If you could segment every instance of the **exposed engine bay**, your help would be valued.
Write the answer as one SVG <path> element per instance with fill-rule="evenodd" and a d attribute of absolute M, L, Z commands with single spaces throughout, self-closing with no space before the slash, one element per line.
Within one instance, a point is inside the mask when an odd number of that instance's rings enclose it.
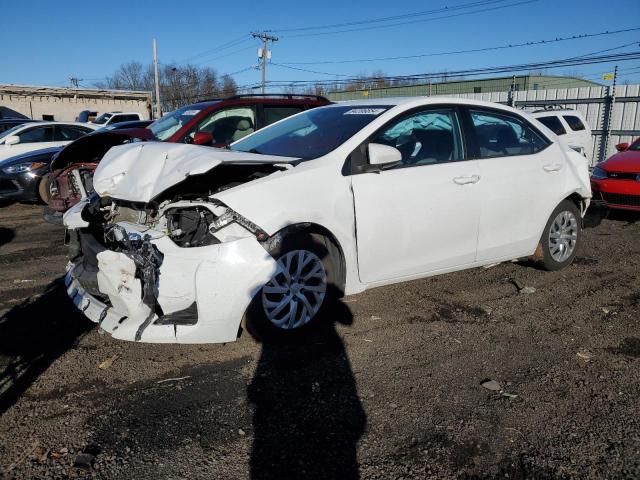
<path fill-rule="evenodd" d="M 220 166 L 210 173 L 188 177 L 185 181 L 169 189 L 149 203 L 130 202 L 92 195 L 89 204 L 82 210 L 82 218 L 97 235 L 101 229 L 106 242 L 114 224 L 125 222 L 147 228 L 168 236 L 178 247 L 197 247 L 215 244 L 251 234 L 261 241 L 267 239 L 267 234 L 256 225 L 211 197 L 217 193 L 285 169 L 285 167 L 271 164 L 254 165 L 230 164 Z"/>

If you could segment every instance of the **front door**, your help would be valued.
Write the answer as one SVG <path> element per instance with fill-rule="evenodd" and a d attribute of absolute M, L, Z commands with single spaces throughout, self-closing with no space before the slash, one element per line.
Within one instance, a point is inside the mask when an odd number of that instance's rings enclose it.
<path fill-rule="evenodd" d="M 479 214 L 479 207 L 477 195 L 479 176 L 477 161 L 466 161 L 458 114 L 455 108 L 432 108 L 404 115 L 392 121 L 366 143 L 379 143 L 396 147 L 402 154 L 402 162 L 395 167 L 376 173 L 357 173 L 351 176 L 355 207 L 359 271 L 361 280 L 366 283 L 385 282 L 406 277 L 414 277 L 473 263 L 475 259 Z M 364 144 L 359 151 L 367 151 Z"/>

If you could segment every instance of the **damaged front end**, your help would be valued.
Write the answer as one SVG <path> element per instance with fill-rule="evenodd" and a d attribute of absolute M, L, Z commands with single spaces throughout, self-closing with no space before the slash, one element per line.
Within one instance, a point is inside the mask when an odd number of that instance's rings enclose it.
<path fill-rule="evenodd" d="M 270 236 L 254 223 L 215 199 L 215 193 L 238 186 L 285 169 L 277 164 L 223 164 L 204 174 L 189 176 L 183 181 L 169 188 L 148 202 L 129 201 L 95 194 L 71 208 L 65 215 L 65 224 L 70 231 L 70 262 L 67 267 L 66 282 L 69 295 L 80 310 L 115 338 L 146 342 L 209 343 L 234 341 L 237 337 L 241 319 L 252 298 L 276 271 L 276 264 L 263 245 Z"/>
<path fill-rule="evenodd" d="M 48 207 L 55 212 L 64 212 L 94 192 L 93 181 L 94 172 L 102 158 L 112 147 L 138 141 L 152 139 L 153 137 L 150 131 L 146 129 L 135 128 L 114 131 L 93 133 L 77 140 L 68 145 L 58 153 L 51 165 L 51 173 L 48 178 L 47 192 L 48 196 Z"/>

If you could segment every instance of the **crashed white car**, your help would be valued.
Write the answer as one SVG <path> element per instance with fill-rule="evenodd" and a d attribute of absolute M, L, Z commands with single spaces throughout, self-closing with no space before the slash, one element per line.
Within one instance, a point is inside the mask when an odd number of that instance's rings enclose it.
<path fill-rule="evenodd" d="M 367 288 L 532 256 L 549 269 L 560 269 L 573 261 L 581 236 L 581 222 L 591 194 L 586 160 L 533 118 L 503 105 L 459 99 L 433 98 L 399 98 L 348 102 L 305 111 L 246 137 L 225 150 L 189 145 L 146 142 L 113 147 L 99 164 L 94 179 L 95 196 L 74 206 L 63 219 L 71 234 L 71 258 L 66 277 L 69 295 L 80 310 L 115 338 L 147 342 L 205 343 L 234 341 L 238 336 L 242 319 L 268 333 L 300 331 L 317 321 L 336 297 L 361 292 Z"/>

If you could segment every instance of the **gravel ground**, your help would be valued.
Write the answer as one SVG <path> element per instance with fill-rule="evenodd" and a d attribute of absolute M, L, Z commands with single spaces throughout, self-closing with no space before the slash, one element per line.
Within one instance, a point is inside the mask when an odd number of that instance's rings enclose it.
<path fill-rule="evenodd" d="M 59 279 L 65 263 L 62 228 L 43 223 L 39 206 L 11 205 L 0 211 L 0 478 L 209 479 L 277 479 L 540 478 L 640 478 L 640 216 L 617 215 L 586 231 L 576 263 L 562 272 L 548 273 L 524 264 L 509 263 L 376 289 L 344 299 L 325 330 L 290 347 L 260 344 L 246 334 L 233 344 L 196 346 L 132 344 L 105 336 L 71 308 Z M 520 293 L 517 285 L 535 288 L 534 293 Z"/>

